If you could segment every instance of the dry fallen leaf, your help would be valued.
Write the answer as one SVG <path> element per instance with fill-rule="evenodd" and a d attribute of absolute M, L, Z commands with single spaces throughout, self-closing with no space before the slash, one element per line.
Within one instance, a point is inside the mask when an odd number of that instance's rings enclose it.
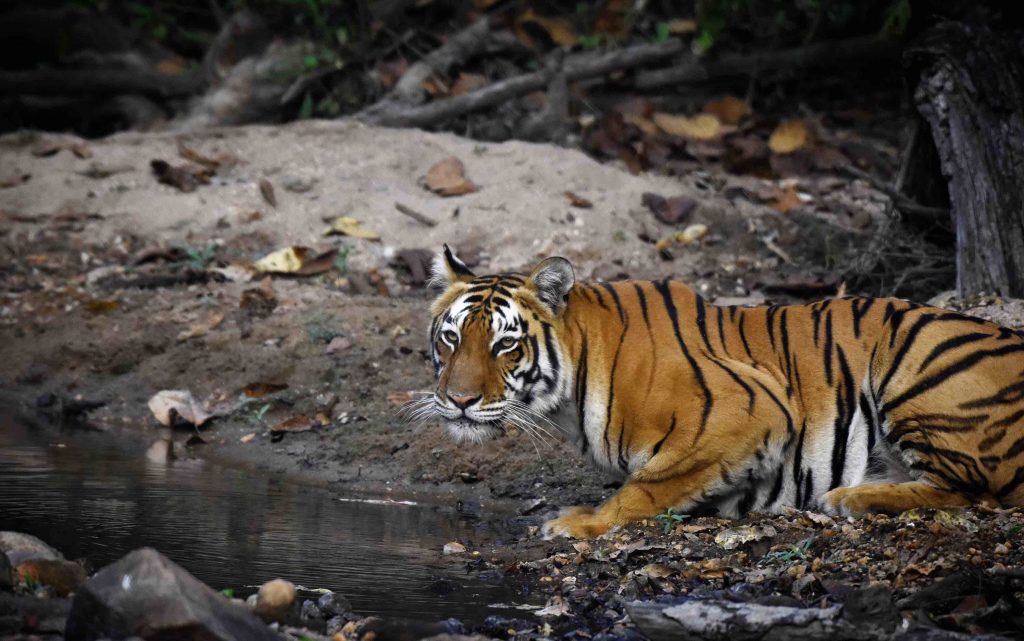
<path fill-rule="evenodd" d="M 356 218 L 347 216 L 342 216 L 337 218 L 331 223 L 331 227 L 326 230 L 325 235 L 336 234 L 340 234 L 372 241 L 380 241 L 380 234 L 362 227 L 360 223 Z"/>
<path fill-rule="evenodd" d="M 645 576 L 652 578 L 664 578 L 674 574 L 678 571 L 666 565 L 653 563 L 644 566 L 637 570 L 636 573 Z"/>
<path fill-rule="evenodd" d="M 0 178 L 0 188 L 9 188 L 17 186 L 26 182 L 31 178 L 31 174 L 25 173 L 20 173 Z"/>
<path fill-rule="evenodd" d="M 426 188 L 442 196 L 457 196 L 477 191 L 476 185 L 466 178 L 464 165 L 458 158 L 449 157 L 434 164 L 429 170 L 425 178 Z"/>
<path fill-rule="evenodd" d="M 745 543 L 757 541 L 776 536 L 777 532 L 775 528 L 771 525 L 761 526 L 756 526 L 744 525 L 724 530 L 717 534 L 714 541 L 724 549 L 731 550 L 736 548 Z"/>
<path fill-rule="evenodd" d="M 770 135 L 768 143 L 769 147 L 774 153 L 781 154 L 788 154 L 798 150 L 805 146 L 809 139 L 809 134 L 807 126 L 805 122 L 801 120 L 782 121 Z"/>
<path fill-rule="evenodd" d="M 207 169 L 193 165 L 172 166 L 165 161 L 158 159 L 153 159 L 150 164 L 153 172 L 161 183 L 173 186 L 186 193 L 195 191 L 200 184 L 208 184 L 212 173 Z"/>
<path fill-rule="evenodd" d="M 456 542 L 449 542 L 444 545 L 442 550 L 444 555 L 461 554 L 466 552 L 466 548 L 463 544 Z"/>
<path fill-rule="evenodd" d="M 570 191 L 565 191 L 564 195 L 569 201 L 571 205 L 575 207 L 588 209 L 592 207 L 593 203 L 589 200 L 578 195 Z"/>
<path fill-rule="evenodd" d="M 318 254 L 311 248 L 300 246 L 291 246 L 273 252 L 254 262 L 253 267 L 258 272 L 278 273 L 302 275 L 312 275 L 326 272 L 331 269 L 338 250 L 335 248 Z"/>
<path fill-rule="evenodd" d="M 262 382 L 255 382 L 245 386 L 240 393 L 248 398 L 260 398 L 265 396 L 288 388 L 287 384 L 278 384 Z"/>
<path fill-rule="evenodd" d="M 673 19 L 668 21 L 667 25 L 669 33 L 680 35 L 683 34 L 695 33 L 697 29 L 697 20 L 690 18 L 692 19 Z"/>
<path fill-rule="evenodd" d="M 320 422 L 311 417 L 303 415 L 299 415 L 280 421 L 271 427 L 271 432 L 301 432 L 308 431 L 316 427 L 320 426 Z"/>
<path fill-rule="evenodd" d="M 642 196 L 642 202 L 654 215 L 661 222 L 672 225 L 677 224 L 687 219 L 697 205 L 696 201 L 688 196 L 682 195 L 666 198 L 652 192 L 644 192 Z"/>
<path fill-rule="evenodd" d="M 195 400 L 190 391 L 186 390 L 162 390 L 149 399 L 148 406 L 155 417 L 160 423 L 166 426 L 173 426 L 179 418 L 183 421 L 195 426 L 201 426 L 212 417 L 199 402 Z"/>
<path fill-rule="evenodd" d="M 185 341 L 189 339 L 203 336 L 221 324 L 225 318 L 225 313 L 221 312 L 212 312 L 202 319 L 192 324 L 189 328 L 179 333 L 177 337 L 177 341 Z"/>
<path fill-rule="evenodd" d="M 746 102 L 734 96 L 729 95 L 717 100 L 711 100 L 704 105 L 703 112 L 714 115 L 723 125 L 737 125 L 745 117 L 750 114 L 750 107 Z"/>
<path fill-rule="evenodd" d="M 690 244 L 698 241 L 704 237 L 708 231 L 708 226 L 701 224 L 694 224 L 686 227 L 683 231 L 679 232 L 675 235 L 675 239 L 678 243 L 685 244 Z"/>
<path fill-rule="evenodd" d="M 540 16 L 531 9 L 527 9 L 515 22 L 520 31 L 525 23 L 534 23 L 546 32 L 554 43 L 565 46 L 575 46 L 579 40 L 570 21 L 563 18 Z"/>
<path fill-rule="evenodd" d="M 776 189 L 774 194 L 767 204 L 774 209 L 782 213 L 787 213 L 793 209 L 800 206 L 802 202 L 797 192 L 795 185 L 790 185 L 783 190 Z"/>
<path fill-rule="evenodd" d="M 708 113 L 702 113 L 691 117 L 661 113 L 655 113 L 652 118 L 655 124 L 664 132 L 668 134 L 693 140 L 710 140 L 719 136 L 722 129 L 721 123 L 717 117 Z"/>
<path fill-rule="evenodd" d="M 214 156 L 208 155 L 188 147 L 182 139 L 178 139 L 177 144 L 177 151 L 182 158 L 207 168 L 213 172 L 224 166 L 236 164 L 237 160 L 233 155 L 226 153 L 220 153 Z"/>
<path fill-rule="evenodd" d="M 241 443 L 248 443 L 255 439 L 256 434 L 254 433 L 248 433 L 239 439 Z"/>
<path fill-rule="evenodd" d="M 450 94 L 454 96 L 463 95 L 471 92 L 486 84 L 486 79 L 483 75 L 470 73 L 462 72 L 450 89 Z"/>
<path fill-rule="evenodd" d="M 89 299 L 84 305 L 86 310 L 93 314 L 103 314 L 117 311 L 120 307 L 120 303 L 115 300 Z"/>
<path fill-rule="evenodd" d="M 264 200 L 270 205 L 275 208 L 277 208 L 277 201 L 273 186 L 267 179 L 261 178 L 259 181 L 259 189 Z"/>

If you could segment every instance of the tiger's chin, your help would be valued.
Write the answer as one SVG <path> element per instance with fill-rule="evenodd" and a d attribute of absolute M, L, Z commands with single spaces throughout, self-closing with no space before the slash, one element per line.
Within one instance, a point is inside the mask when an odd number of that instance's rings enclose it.
<path fill-rule="evenodd" d="M 504 434 L 504 430 L 500 422 L 479 422 L 463 418 L 461 419 L 447 421 L 446 427 L 450 437 L 457 443 L 463 443 L 468 442 L 479 443 L 496 438 Z"/>

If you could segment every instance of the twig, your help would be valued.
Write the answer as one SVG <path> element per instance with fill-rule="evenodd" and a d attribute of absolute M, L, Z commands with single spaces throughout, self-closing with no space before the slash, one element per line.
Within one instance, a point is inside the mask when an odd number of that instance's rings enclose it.
<path fill-rule="evenodd" d="M 898 43 L 873 37 L 861 37 L 831 42 L 822 42 L 791 49 L 747 55 L 731 55 L 712 60 L 693 58 L 688 62 L 667 68 L 638 73 L 635 82 L 635 88 L 643 90 L 692 83 L 699 83 L 732 76 L 747 76 L 753 73 L 790 68 L 837 67 L 849 64 L 869 65 L 884 60 L 898 60 L 900 48 Z"/>
<path fill-rule="evenodd" d="M 420 103 L 425 99 L 426 93 L 422 83 L 435 75 L 443 75 L 451 68 L 464 62 L 486 47 L 487 41 L 490 34 L 490 19 L 484 16 L 450 38 L 442 45 L 412 65 L 395 85 L 389 99 L 414 104 Z"/>
<path fill-rule="evenodd" d="M 433 101 L 423 105 L 410 105 L 392 100 L 380 101 L 357 114 L 356 118 L 370 124 L 403 127 L 422 127 L 489 107 L 547 86 L 553 74 L 551 68 L 546 66 L 544 70 L 520 75 L 497 82 L 464 95 Z M 661 43 L 640 45 L 616 51 L 598 54 L 586 53 L 567 57 L 563 70 L 568 82 L 606 75 L 611 72 L 645 65 L 674 55 L 682 50 L 682 43 L 676 38 Z"/>
<path fill-rule="evenodd" d="M 927 221 L 933 221 L 948 217 L 950 213 L 946 208 L 921 205 L 911 198 L 900 193 L 895 189 L 876 177 L 851 165 L 842 165 L 841 170 L 852 176 L 866 181 L 874 188 L 883 193 L 891 199 L 893 205 L 905 215 Z"/>
<path fill-rule="evenodd" d="M 394 205 L 397 211 L 429 227 L 433 227 L 439 224 L 435 220 L 401 203 L 395 201 Z"/>

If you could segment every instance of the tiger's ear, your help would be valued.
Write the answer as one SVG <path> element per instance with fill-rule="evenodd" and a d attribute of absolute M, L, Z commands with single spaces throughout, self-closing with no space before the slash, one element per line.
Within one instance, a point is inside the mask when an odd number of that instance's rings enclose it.
<path fill-rule="evenodd" d="M 444 243 L 442 253 L 436 257 L 433 265 L 432 274 L 429 285 L 440 288 L 446 288 L 453 284 L 461 282 L 468 282 L 475 278 L 475 274 L 460 260 L 453 254 L 448 245 Z"/>
<path fill-rule="evenodd" d="M 568 294 L 574 284 L 575 280 L 573 267 L 567 259 L 560 257 L 549 257 L 537 265 L 529 277 L 529 284 L 544 304 L 550 308 L 555 315 L 560 314 L 564 308 Z"/>

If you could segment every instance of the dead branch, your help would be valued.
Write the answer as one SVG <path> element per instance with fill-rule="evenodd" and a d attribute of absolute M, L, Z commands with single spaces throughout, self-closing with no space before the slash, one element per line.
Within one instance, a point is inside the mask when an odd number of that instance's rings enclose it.
<path fill-rule="evenodd" d="M 437 221 L 399 202 L 395 202 L 395 207 L 397 211 L 429 227 L 433 227 L 437 225 Z"/>
<path fill-rule="evenodd" d="M 736 76 L 750 76 L 756 73 L 785 69 L 804 69 L 853 65 L 870 65 L 885 61 L 898 62 L 900 50 L 899 43 L 872 37 L 861 37 L 831 42 L 822 42 L 786 50 L 758 53 L 747 55 L 730 55 L 711 60 L 693 57 L 688 61 L 666 68 L 638 73 L 634 82 L 636 89 L 645 90 L 683 84 L 694 84 Z"/>
<path fill-rule="evenodd" d="M 427 94 L 422 84 L 433 76 L 446 74 L 452 68 L 465 62 L 487 47 L 490 34 L 490 18 L 484 16 L 447 40 L 444 44 L 411 66 L 395 85 L 391 94 L 385 100 L 395 100 L 408 104 L 421 104 L 425 99 Z"/>
<path fill-rule="evenodd" d="M 542 70 L 502 80 L 464 95 L 434 101 L 421 105 L 409 105 L 391 101 L 379 102 L 357 114 L 356 118 L 369 124 L 399 127 L 421 127 L 439 123 L 445 120 L 483 109 L 546 87 L 551 80 L 552 69 L 547 66 Z M 638 67 L 670 57 L 682 50 L 682 43 L 676 38 L 661 43 L 649 45 L 640 45 L 616 51 L 598 54 L 586 53 L 567 57 L 563 69 L 567 82 L 602 76 L 615 71 Z"/>
<path fill-rule="evenodd" d="M 24 94 L 42 96 L 115 95 L 135 93 L 162 98 L 187 96 L 197 94 L 207 85 L 200 74 L 192 72 L 175 75 L 139 70 L 117 69 L 0 71 L 0 94 L 13 95 Z"/>
<path fill-rule="evenodd" d="M 871 186 L 889 197 L 894 207 L 909 218 L 914 218 L 924 222 L 945 222 L 951 212 L 945 208 L 922 205 L 876 177 L 851 165 L 844 165 L 840 169 L 850 175 L 868 182 Z"/>

